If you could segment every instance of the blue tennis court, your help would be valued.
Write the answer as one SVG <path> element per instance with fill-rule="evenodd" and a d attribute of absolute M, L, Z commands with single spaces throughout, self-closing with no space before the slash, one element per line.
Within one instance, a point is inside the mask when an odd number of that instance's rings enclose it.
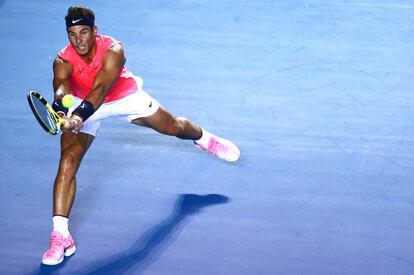
<path fill-rule="evenodd" d="M 0 102 L 1 145 L 0 226 L 0 274 L 314 274 L 414 274 L 414 2 L 407 0 L 351 0 L 237 1 L 233 0 L 115 1 L 21 1 L 0 0 L 0 85 L 3 98 Z M 68 43 L 64 19 L 68 7 L 75 4 L 88 6 L 95 11 L 99 33 L 110 35 L 123 42 L 127 58 L 126 67 L 144 79 L 144 89 L 175 115 L 185 116 L 210 131 L 233 141 L 242 151 L 237 163 L 227 163 L 197 148 L 190 142 L 158 134 L 152 130 L 113 119 L 105 121 L 83 162 L 77 177 L 77 194 L 70 218 L 70 230 L 76 241 L 77 252 L 58 266 L 41 266 L 41 257 L 47 248 L 52 224 L 52 189 L 60 154 L 59 137 L 49 135 L 40 128 L 25 99 L 28 90 L 36 90 L 52 101 L 52 63 L 58 51 Z"/>

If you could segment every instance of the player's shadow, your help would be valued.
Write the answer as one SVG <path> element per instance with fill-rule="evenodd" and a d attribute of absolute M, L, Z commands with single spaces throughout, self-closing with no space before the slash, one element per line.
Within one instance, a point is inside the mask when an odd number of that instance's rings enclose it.
<path fill-rule="evenodd" d="M 198 213 L 204 208 L 213 205 L 227 203 L 230 199 L 226 196 L 215 194 L 203 195 L 187 194 L 183 194 L 178 196 L 176 203 L 172 212 L 164 221 L 150 229 L 145 233 L 129 248 L 115 255 L 92 264 L 83 268 L 73 274 L 121 274 L 133 268 L 133 273 L 137 274 L 145 270 L 149 265 L 155 261 L 160 254 L 168 245 L 172 243 L 178 232 L 182 230 L 185 223 L 191 216 Z"/>
<path fill-rule="evenodd" d="M 64 261 L 60 264 L 59 265 L 51 266 L 41 264 L 40 267 L 40 271 L 36 271 L 32 273 L 34 274 L 41 275 L 49 275 L 60 274 L 59 271 L 60 270 L 64 270 L 64 268 L 66 265 L 70 265 L 70 261 L 71 257 L 66 257 Z"/>

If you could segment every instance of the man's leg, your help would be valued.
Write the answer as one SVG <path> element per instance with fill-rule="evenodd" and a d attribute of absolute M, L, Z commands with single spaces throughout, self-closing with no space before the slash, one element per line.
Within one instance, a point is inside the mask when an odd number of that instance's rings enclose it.
<path fill-rule="evenodd" d="M 143 117 L 133 120 L 132 123 L 143 126 L 149 127 L 163 134 L 175 136 L 181 139 L 192 139 L 197 146 L 217 156 L 218 157 L 227 161 L 236 161 L 240 155 L 239 149 L 231 142 L 225 139 L 216 136 L 203 129 L 184 117 L 175 117 L 164 108 L 161 105 L 158 110 L 152 115 L 147 117 Z"/>
<path fill-rule="evenodd" d="M 53 215 L 58 216 L 69 217 L 76 191 L 76 173 L 83 157 L 94 139 L 93 136 L 83 133 L 76 134 L 69 132 L 64 132 L 61 136 L 61 157 L 57 175 L 54 184 L 54 200 Z"/>
<path fill-rule="evenodd" d="M 76 248 L 73 239 L 68 230 L 68 219 L 73 203 L 76 191 L 76 173 L 80 165 L 82 159 L 92 142 L 94 137 L 90 135 L 82 133 L 75 134 L 70 132 L 64 132 L 61 137 L 61 157 L 57 175 L 54 183 L 53 200 L 53 230 L 51 234 L 50 247 L 43 256 L 42 263 L 49 265 L 56 265 L 63 261 L 64 256 L 70 256 L 75 252 Z"/>
<path fill-rule="evenodd" d="M 169 113 L 166 109 L 160 106 L 158 110 L 152 115 L 147 117 L 143 117 L 133 120 L 132 123 L 134 124 L 152 128 L 153 129 L 160 133 L 168 135 L 175 136 L 181 139 L 197 140 L 201 137 L 202 133 L 201 128 L 189 120 L 183 117 L 175 117 Z"/>

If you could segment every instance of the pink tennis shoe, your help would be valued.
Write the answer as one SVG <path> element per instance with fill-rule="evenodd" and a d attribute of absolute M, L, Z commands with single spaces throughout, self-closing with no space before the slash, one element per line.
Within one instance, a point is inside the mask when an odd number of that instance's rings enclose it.
<path fill-rule="evenodd" d="M 206 147 L 194 141 L 194 144 L 200 148 L 209 152 L 221 159 L 231 162 L 237 161 L 238 160 L 240 156 L 240 152 L 236 145 L 231 142 L 231 141 L 221 138 L 212 135 L 209 139 L 208 146 Z"/>
<path fill-rule="evenodd" d="M 74 254 L 76 250 L 75 242 L 70 234 L 69 234 L 68 238 L 65 239 L 62 234 L 56 231 L 52 231 L 51 234 L 50 244 L 50 248 L 44 254 L 42 259 L 42 263 L 46 265 L 56 265 L 60 263 L 64 260 L 64 256 L 70 256 Z"/>

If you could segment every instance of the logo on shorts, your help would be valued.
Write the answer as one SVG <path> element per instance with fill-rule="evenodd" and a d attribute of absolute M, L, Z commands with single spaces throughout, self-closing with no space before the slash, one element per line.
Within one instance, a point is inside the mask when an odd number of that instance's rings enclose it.
<path fill-rule="evenodd" d="M 152 106 L 152 100 L 150 100 L 149 108 L 153 107 Z"/>

